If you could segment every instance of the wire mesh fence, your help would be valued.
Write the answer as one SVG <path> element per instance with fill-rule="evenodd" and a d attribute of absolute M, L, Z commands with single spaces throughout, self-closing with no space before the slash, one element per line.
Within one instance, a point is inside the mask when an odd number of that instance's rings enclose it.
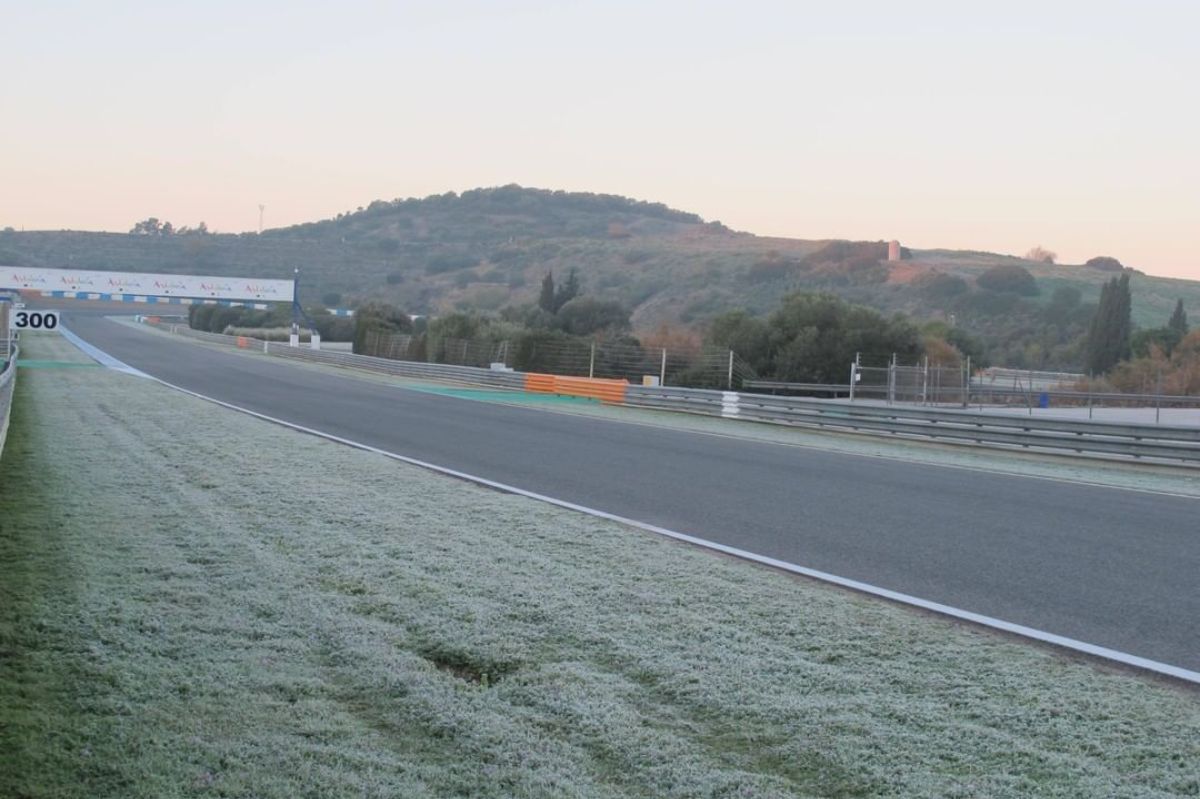
<path fill-rule="evenodd" d="M 884 367 L 866 367 L 855 364 L 851 369 L 855 377 L 853 398 L 882 400 L 891 403 L 934 405 L 961 405 L 967 402 L 969 373 L 965 364 L 950 367 L 933 365 L 926 363 L 909 366 L 894 364 Z"/>
<path fill-rule="evenodd" d="M 436 339 L 377 330 L 366 333 L 363 354 L 393 359 L 456 365 L 486 367 L 497 364 L 517 370 L 571 376 L 623 379 L 635 384 L 654 384 L 701 388 L 737 389 L 746 381 L 758 377 L 752 367 L 730 350 L 710 347 L 646 347 L 630 342 L 589 341 L 550 335 L 530 335 L 511 341 Z"/>

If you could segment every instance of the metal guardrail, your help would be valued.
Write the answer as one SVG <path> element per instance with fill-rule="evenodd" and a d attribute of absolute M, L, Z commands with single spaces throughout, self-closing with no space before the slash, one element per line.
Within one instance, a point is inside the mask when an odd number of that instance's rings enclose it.
<path fill-rule="evenodd" d="M 1091 403 L 1141 403 L 1144 407 L 1171 406 L 1200 406 L 1200 396 L 1109 392 L 1090 392 L 1056 388 L 1034 389 L 997 385 L 973 380 L 968 387 L 969 403 L 977 402 L 984 397 L 1016 398 L 1036 401 L 1042 394 L 1051 399 L 1063 400 L 1084 405 Z M 794 383 L 790 382 L 756 380 L 744 382 L 743 386 L 748 389 L 772 392 L 822 393 L 848 395 L 851 387 L 847 384 Z M 883 393 L 886 387 L 878 386 L 859 386 L 859 393 Z"/>
<path fill-rule="evenodd" d="M 625 392 L 625 405 L 694 413 L 724 418 L 933 440 L 947 443 L 1052 451 L 1056 453 L 1148 459 L 1200 467 L 1200 428 L 1108 423 L 1074 420 L 1037 418 L 905 405 L 885 406 L 728 391 L 630 385 Z M 524 389 L 526 382 L 525 372 L 500 372 L 480 368 L 395 360 L 295 347 L 285 344 L 209 333 L 171 326 L 172 332 L 206 341 L 261 351 L 280 357 L 370 370 L 394 375 L 509 389 Z"/>
<path fill-rule="evenodd" d="M 4 362 L 0 371 L 0 455 L 2 455 L 9 423 L 13 392 L 15 388 L 17 365 L 17 360 L 19 356 L 19 348 L 13 344 L 9 358 Z"/>
<path fill-rule="evenodd" d="M 1115 455 L 1133 458 L 1152 458 L 1200 465 L 1200 428 L 1090 422 L 1078 420 L 1040 419 L 967 411 L 905 406 L 879 406 L 745 393 L 646 387 L 630 387 L 625 403 L 732 418 L 823 428 L 832 428 L 995 446 L 1044 449 L 1070 453 Z"/>
<path fill-rule="evenodd" d="M 457 382 L 461 384 L 514 389 L 524 389 L 524 373 L 410 361 L 402 361 L 376 357 L 290 346 L 287 342 L 272 342 L 193 330 L 184 326 L 170 326 L 170 331 L 190 338 L 263 352 L 270 355 L 304 361 L 364 369 L 404 377 Z"/>

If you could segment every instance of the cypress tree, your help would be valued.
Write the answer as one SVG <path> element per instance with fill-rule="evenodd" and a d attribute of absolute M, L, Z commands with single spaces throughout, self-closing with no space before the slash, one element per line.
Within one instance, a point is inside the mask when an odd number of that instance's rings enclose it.
<path fill-rule="evenodd" d="M 1117 295 L 1117 300 L 1113 330 L 1113 347 L 1112 351 L 1115 359 L 1113 365 L 1122 360 L 1128 360 L 1131 356 L 1132 319 L 1131 312 L 1131 292 L 1129 284 L 1129 274 L 1125 273 L 1119 278 L 1116 291 Z"/>
<path fill-rule="evenodd" d="M 547 272 L 542 282 L 538 303 L 538 306 L 543 310 L 552 314 L 556 312 L 556 295 L 554 282 L 552 272 Z"/>
<path fill-rule="evenodd" d="M 555 293 L 553 312 L 557 313 L 565 304 L 579 295 L 581 288 L 580 281 L 576 269 L 572 268 L 569 273 L 567 279 L 562 287 Z"/>
<path fill-rule="evenodd" d="M 1186 312 L 1185 312 L 1182 299 L 1180 298 L 1177 303 L 1168 323 L 1167 328 L 1177 333 L 1180 340 L 1188 334 L 1189 328 Z"/>
<path fill-rule="evenodd" d="M 1126 274 L 1108 281 L 1102 288 L 1099 305 L 1090 325 L 1086 345 L 1086 364 L 1089 371 L 1098 374 L 1106 373 L 1121 360 L 1129 358 L 1132 327 L 1131 314 L 1131 296 L 1129 286 L 1129 276 Z"/>

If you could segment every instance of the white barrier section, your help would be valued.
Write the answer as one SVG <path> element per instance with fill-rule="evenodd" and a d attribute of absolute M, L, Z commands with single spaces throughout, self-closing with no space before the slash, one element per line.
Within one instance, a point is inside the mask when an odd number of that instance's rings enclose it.
<path fill-rule="evenodd" d="M 31 290 L 46 292 L 64 291 L 97 293 L 101 295 L 150 295 L 162 297 L 183 297 L 222 300 L 257 300 L 271 302 L 292 302 L 294 295 L 294 280 L 262 280 L 253 278 L 89 271 L 85 270 L 35 269 L 20 267 L 0 267 L 0 289 Z"/>
<path fill-rule="evenodd" d="M 739 394 L 736 392 L 724 391 L 722 394 L 722 399 L 721 416 L 725 418 L 738 418 L 740 414 L 739 403 Z"/>

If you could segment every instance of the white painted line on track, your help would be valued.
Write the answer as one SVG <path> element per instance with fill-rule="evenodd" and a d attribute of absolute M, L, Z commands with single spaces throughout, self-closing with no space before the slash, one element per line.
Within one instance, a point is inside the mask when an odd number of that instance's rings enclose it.
<path fill-rule="evenodd" d="M 810 568 L 552 497 L 395 453 L 281 419 L 195 392 L 139 371 L 63 330 L 64 335 L 96 360 L 114 369 L 147 378 L 174 390 L 237 412 L 327 440 L 496 490 L 524 497 L 610 521 L 735 557 L 856 591 L 1095 657 L 1200 685 L 1200 672 L 1168 664 L 950 606 Z"/>
<path fill-rule="evenodd" d="M 126 364 L 80 338 L 60 323 L 59 333 L 89 357 L 106 367 L 144 378 L 155 379 L 149 375 Z"/>

